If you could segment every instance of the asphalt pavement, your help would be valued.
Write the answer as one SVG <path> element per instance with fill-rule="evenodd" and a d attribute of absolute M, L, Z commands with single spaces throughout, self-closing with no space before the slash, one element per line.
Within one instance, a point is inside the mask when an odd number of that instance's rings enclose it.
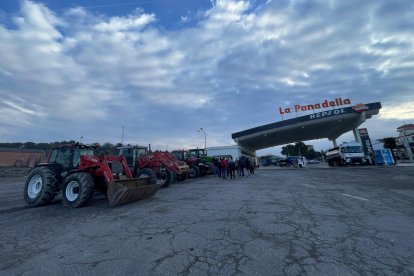
<path fill-rule="evenodd" d="M 256 174 L 232 180 L 222 180 L 212 176 L 181 182 L 160 190 L 151 198 L 111 209 L 103 194 L 96 193 L 89 205 L 78 209 L 65 209 L 59 201 L 47 206 L 36 208 L 25 207 L 23 200 L 24 177 L 0 178 L 0 275 L 254 275 L 414 275 L 414 167 L 356 167 L 285 169 L 269 168 L 256 170 Z"/>

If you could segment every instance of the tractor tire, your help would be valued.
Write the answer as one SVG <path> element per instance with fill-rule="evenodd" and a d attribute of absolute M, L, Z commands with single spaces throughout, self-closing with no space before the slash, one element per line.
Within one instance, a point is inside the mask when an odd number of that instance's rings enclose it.
<path fill-rule="evenodd" d="M 182 173 L 182 174 L 177 176 L 177 180 L 179 181 L 183 181 L 187 179 L 188 175 L 188 171 L 187 173 Z"/>
<path fill-rule="evenodd" d="M 155 184 L 156 184 L 156 176 L 153 170 L 149 168 L 143 168 L 137 172 L 136 178 L 144 178 L 148 177 L 149 179 L 150 185 Z"/>
<path fill-rule="evenodd" d="M 24 198 L 28 206 L 34 207 L 49 204 L 55 197 L 58 184 L 58 177 L 56 173 L 47 166 L 42 166 L 36 168 L 32 170 L 27 179 L 25 185 L 24 194 Z"/>
<path fill-rule="evenodd" d="M 65 207 L 76 208 L 84 206 L 91 198 L 94 192 L 94 183 L 93 179 L 91 175 L 85 172 L 77 172 L 79 173 L 74 173 L 70 175 L 65 179 L 64 184 L 62 190 L 62 202 Z"/>
<path fill-rule="evenodd" d="M 208 166 L 208 170 L 206 174 L 208 175 L 212 175 L 214 171 L 214 164 L 210 162 L 206 162 L 205 165 Z"/>
<path fill-rule="evenodd" d="M 195 178 L 197 176 L 197 172 L 195 168 L 195 166 L 191 166 L 188 172 L 188 177 L 191 178 Z"/>
<path fill-rule="evenodd" d="M 172 183 L 173 179 L 173 174 L 169 169 L 165 168 L 165 175 L 159 176 L 157 176 L 157 184 L 159 183 L 163 185 L 160 187 L 165 188 L 167 187 Z"/>
<path fill-rule="evenodd" d="M 200 177 L 201 173 L 200 168 L 198 166 L 194 166 L 194 167 L 196 171 L 196 177 Z"/>

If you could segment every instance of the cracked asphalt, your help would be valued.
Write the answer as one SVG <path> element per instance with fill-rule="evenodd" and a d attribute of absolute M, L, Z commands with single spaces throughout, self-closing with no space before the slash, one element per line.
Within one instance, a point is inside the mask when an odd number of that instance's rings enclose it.
<path fill-rule="evenodd" d="M 234 180 L 222 180 L 211 176 L 182 182 L 161 190 L 152 198 L 111 209 L 103 194 L 96 194 L 88 206 L 73 210 L 64 208 L 59 201 L 51 205 L 37 208 L 24 207 L 23 196 L 24 177 L 0 178 L 0 275 L 7 275 L 264 275 L 414 275 L 414 167 L 346 167 L 348 168 L 258 169 L 255 175 Z"/>

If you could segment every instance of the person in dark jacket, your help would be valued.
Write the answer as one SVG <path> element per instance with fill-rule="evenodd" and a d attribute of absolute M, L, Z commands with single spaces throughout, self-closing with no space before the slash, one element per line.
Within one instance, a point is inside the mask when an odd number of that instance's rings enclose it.
<path fill-rule="evenodd" d="M 233 157 L 230 157 L 228 163 L 229 171 L 230 179 L 235 179 L 235 163 L 232 158 Z"/>
<path fill-rule="evenodd" d="M 255 162 L 253 158 L 250 163 L 250 174 L 254 174 Z"/>
<path fill-rule="evenodd" d="M 221 177 L 220 164 L 219 158 L 214 158 L 214 176 Z"/>
<path fill-rule="evenodd" d="M 251 169 L 250 168 L 251 164 L 248 158 L 246 158 L 245 163 L 246 170 L 251 174 Z"/>
<path fill-rule="evenodd" d="M 245 162 L 245 158 L 246 157 L 242 156 L 239 161 L 239 176 L 245 176 L 244 172 Z"/>

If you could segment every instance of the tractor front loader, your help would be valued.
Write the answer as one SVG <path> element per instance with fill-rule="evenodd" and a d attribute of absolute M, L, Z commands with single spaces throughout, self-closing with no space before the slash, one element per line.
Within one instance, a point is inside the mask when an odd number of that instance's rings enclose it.
<path fill-rule="evenodd" d="M 189 167 L 185 163 L 178 160 L 168 152 L 160 152 L 162 151 L 149 152 L 147 147 L 141 146 L 127 146 L 119 147 L 119 155 L 123 155 L 126 159 L 129 167 L 133 173 L 134 177 L 140 178 L 141 177 L 155 177 L 157 182 L 155 183 L 163 185 L 161 187 L 167 187 L 177 179 L 179 180 L 183 180 L 187 178 Z"/>

